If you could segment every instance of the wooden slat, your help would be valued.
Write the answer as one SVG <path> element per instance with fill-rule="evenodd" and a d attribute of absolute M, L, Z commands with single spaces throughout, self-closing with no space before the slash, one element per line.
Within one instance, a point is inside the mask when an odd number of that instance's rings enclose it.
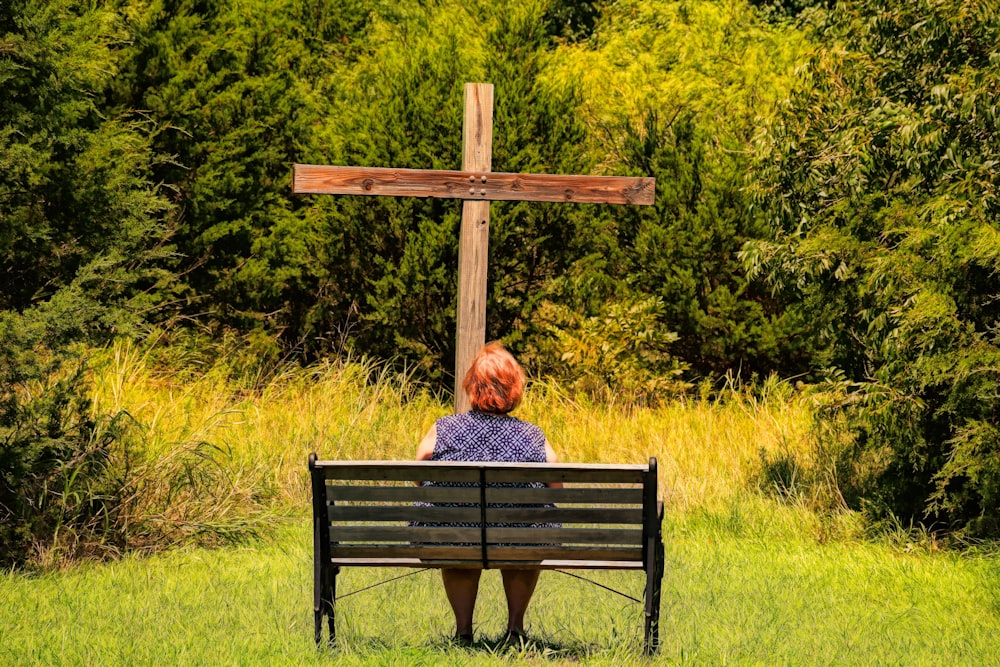
<path fill-rule="evenodd" d="M 435 170 L 295 164 L 292 191 L 297 194 L 336 194 L 451 198 L 492 201 L 513 201 L 564 202 L 651 205 L 654 201 L 655 179 L 647 177 L 591 176 L 504 173 L 476 171 Z"/>
<path fill-rule="evenodd" d="M 521 544 L 555 543 L 570 544 L 629 545 L 642 548 L 642 530 L 578 528 L 487 528 L 487 543 L 498 543 L 514 545 Z"/>
<path fill-rule="evenodd" d="M 624 524 L 641 525 L 643 520 L 642 510 L 638 508 L 604 508 L 557 507 L 555 508 L 488 508 L 486 514 L 488 523 L 553 523 Z"/>
<path fill-rule="evenodd" d="M 357 521 L 374 522 L 397 521 L 417 521 L 427 523 L 479 522 L 481 518 L 481 511 L 476 508 L 434 508 L 411 506 L 332 506 L 327 509 L 330 522 Z"/>
<path fill-rule="evenodd" d="M 329 563 L 336 566 L 388 567 L 438 568 L 482 569 L 482 563 L 478 558 L 474 560 L 402 558 L 332 558 Z"/>
<path fill-rule="evenodd" d="M 404 460 L 355 460 L 351 461 L 335 460 L 317 460 L 314 464 L 315 469 L 325 471 L 382 468 L 414 469 L 419 470 L 440 468 L 445 469 L 478 470 L 480 468 L 495 469 L 499 470 L 506 469 L 518 470 L 523 469 L 581 471 L 623 471 L 646 472 L 650 467 L 646 464 L 563 463 L 482 462 L 428 461 Z"/>
<path fill-rule="evenodd" d="M 488 552 L 490 563 L 495 564 L 501 561 L 512 563 L 534 563 L 549 560 L 556 560 L 568 562 L 578 561 L 634 561 L 642 564 L 642 549 L 586 547 L 490 547 Z M 330 559 L 357 558 L 375 559 L 410 558 L 418 558 L 424 560 L 445 560 L 478 561 L 482 559 L 482 551 L 479 547 L 417 546 L 401 544 L 394 544 L 374 546 L 367 545 L 333 544 L 330 548 Z"/>
<path fill-rule="evenodd" d="M 452 568 L 481 569 L 482 565 L 478 559 L 471 560 L 403 558 L 332 558 L 329 563 L 336 566 L 370 567 Z M 640 570 L 644 567 L 640 561 L 602 560 L 563 560 L 548 559 L 531 563 L 532 568 L 543 569 L 626 570 Z M 489 562 L 491 568 L 500 568 L 505 566 L 522 567 L 526 564 L 521 560 L 509 561 L 493 560 Z"/>
<path fill-rule="evenodd" d="M 547 488 L 535 489 L 513 488 L 486 488 L 486 503 L 557 503 L 608 504 L 625 504 L 641 506 L 643 497 L 641 488 Z"/>
<path fill-rule="evenodd" d="M 365 486 L 327 485 L 327 499 L 334 501 L 410 502 L 426 502 L 449 503 L 461 502 L 478 504 L 480 500 L 480 492 L 478 487 L 404 486 L 391 486 L 385 485 Z"/>
<path fill-rule="evenodd" d="M 397 542 L 432 543 L 436 542 L 461 543 L 479 543 L 482 535 L 480 528 L 446 527 L 373 526 L 336 526 L 331 528 L 330 535 L 331 540 L 339 543 L 348 542 Z"/>
<path fill-rule="evenodd" d="M 612 464 L 590 463 L 550 463 L 528 462 L 483 462 L 471 464 L 484 467 L 489 470 L 503 471 L 508 470 L 516 471 L 520 470 L 555 471 L 590 473 L 606 473 L 610 474 L 621 473 L 631 473 L 640 474 L 649 470 L 648 464 Z M 434 462 L 440 465 L 447 465 L 443 462 Z"/>
<path fill-rule="evenodd" d="M 515 483 L 538 482 L 582 483 L 621 484 L 642 484 L 642 470 L 615 469 L 562 469 L 555 467 L 530 467 L 520 468 L 511 466 L 502 468 L 494 468 L 490 467 L 486 469 L 486 483 Z"/>
<path fill-rule="evenodd" d="M 323 472 L 327 480 L 367 480 L 390 481 L 405 481 L 416 482 L 428 480 L 450 482 L 471 482 L 478 483 L 480 476 L 479 470 L 474 467 L 457 467 L 451 468 L 437 467 L 421 470 L 420 465 L 381 465 L 375 466 L 359 464 L 347 466 L 340 466 L 333 468 L 323 468 Z"/>
<path fill-rule="evenodd" d="M 446 546 L 390 545 L 380 545 L 376 546 L 366 545 L 350 545 L 332 544 L 330 550 L 331 559 L 346 558 L 385 559 L 400 558 L 415 558 L 437 560 L 450 560 L 481 561 L 482 551 L 480 547 Z"/>
<path fill-rule="evenodd" d="M 637 509 L 591 508 L 571 508 L 491 508 L 487 510 L 487 523 L 584 523 L 591 524 L 642 525 L 642 511 Z M 419 507 L 415 506 L 338 506 L 328 507 L 328 517 L 331 522 L 360 521 L 364 522 L 413 521 L 433 523 L 479 522 L 481 514 L 478 508 Z"/>
<path fill-rule="evenodd" d="M 642 561 L 634 560 L 566 560 L 546 559 L 536 563 L 532 563 L 532 568 L 543 569 L 581 569 L 610 570 L 614 569 L 625 570 L 639 570 L 643 569 Z M 523 565 L 523 561 L 490 560 L 490 568 L 500 568 L 506 566 L 516 566 Z"/>
<path fill-rule="evenodd" d="M 597 547 L 568 547 L 562 546 L 548 547 L 544 546 L 532 547 L 509 547 L 493 546 L 488 548 L 488 558 L 491 563 L 497 561 L 524 562 L 543 561 L 548 559 L 567 560 L 596 560 L 619 561 L 633 561 L 642 562 L 642 549 L 622 547 L 613 548 Z"/>

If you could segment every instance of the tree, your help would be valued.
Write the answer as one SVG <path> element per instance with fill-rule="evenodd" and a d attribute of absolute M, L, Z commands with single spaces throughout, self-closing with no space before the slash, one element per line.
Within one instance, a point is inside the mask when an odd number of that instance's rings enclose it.
<path fill-rule="evenodd" d="M 658 301 L 660 327 L 679 336 L 669 350 L 700 376 L 717 376 L 728 372 L 797 374 L 809 369 L 812 354 L 802 333 L 804 323 L 785 311 L 785 300 L 748 279 L 736 255 L 743 242 L 767 232 L 757 221 L 745 215 L 744 179 L 750 162 L 746 147 L 773 113 L 777 100 L 791 87 L 793 70 L 806 46 L 802 34 L 790 27 L 769 25 L 743 0 L 720 2 L 618 2 L 606 8 L 588 44 L 562 47 L 544 76 L 558 85 L 579 87 L 583 122 L 587 125 L 588 154 L 601 155 L 604 168 L 657 177 L 657 194 L 655 207 L 619 210 L 601 218 L 605 231 L 584 239 L 593 244 L 577 268 L 572 291 L 582 291 L 571 306 L 595 317 L 608 301 L 637 302 Z"/>
<path fill-rule="evenodd" d="M 151 148 L 152 125 L 145 116 L 128 110 L 108 111 L 101 100 L 120 65 L 119 52 L 130 37 L 120 16 L 108 10 L 79 10 L 70 3 L 26 1 L 5 5 L 0 70 L 0 221 L 0 264 L 9 280 L 0 294 L 0 309 L 21 311 L 74 284 L 89 297 L 107 304 L 136 296 L 136 285 L 149 288 L 166 275 L 155 271 L 154 256 L 166 256 L 164 215 L 169 205 L 151 177 L 151 170 L 164 159 Z"/>
<path fill-rule="evenodd" d="M 21 0 L 0 6 L 0 265 L 7 279 L 0 293 L 0 563 L 19 562 L 29 556 L 29 547 L 49 545 L 58 533 L 94 532 L 110 510 L 100 499 L 108 480 L 108 448 L 116 436 L 108 415 L 93 414 L 87 397 L 85 348 L 135 331 L 151 308 L 159 306 L 170 291 L 169 205 L 151 172 L 162 159 L 151 147 L 152 124 L 143 115 L 125 110 L 109 112 L 102 104 L 111 80 L 119 70 L 121 49 L 130 36 L 120 13 L 70 2 Z M 75 493 L 88 486 L 94 494 Z"/>
<path fill-rule="evenodd" d="M 855 448 L 845 489 L 855 502 L 972 536 L 1000 536 L 1000 401 L 997 396 L 1000 239 L 997 228 L 1000 145 L 997 98 L 1000 91 L 1000 21 L 995 3 L 972 0 L 855 0 L 814 18 L 814 29 L 828 41 L 808 66 L 808 77 L 759 151 L 753 204 L 772 227 L 771 239 L 747 243 L 742 256 L 751 270 L 765 272 L 776 291 L 798 295 L 802 316 L 815 323 L 815 336 L 833 373 L 849 391 L 841 409 L 854 435 Z"/>
<path fill-rule="evenodd" d="M 186 312 L 208 326 L 229 326 L 243 332 L 263 332 L 268 337 L 283 337 L 286 348 L 316 348 L 308 343 L 325 334 L 314 327 L 316 296 L 341 293 L 339 268 L 324 262 L 323 240 L 329 230 L 291 195 L 291 165 L 315 154 L 318 126 L 329 114 L 328 100 L 341 65 L 357 47 L 353 41 L 369 20 L 365 2 L 201 2 L 194 0 L 163 0 L 150 3 L 134 14 L 135 39 L 112 96 L 115 105 L 145 109 L 158 129 L 154 137 L 154 149 L 173 158 L 157 168 L 156 176 L 172 187 L 179 214 L 174 243 L 185 258 L 183 273 L 188 292 Z"/>

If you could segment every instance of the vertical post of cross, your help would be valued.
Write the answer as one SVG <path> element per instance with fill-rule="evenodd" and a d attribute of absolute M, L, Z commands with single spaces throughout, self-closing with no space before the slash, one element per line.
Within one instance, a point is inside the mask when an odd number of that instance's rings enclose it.
<path fill-rule="evenodd" d="M 463 209 L 460 232 L 455 377 L 455 413 L 461 413 L 470 410 L 469 400 L 462 388 L 462 382 L 477 353 L 485 342 L 487 285 L 487 270 L 490 202 L 486 200 L 467 200 L 463 201 Z M 493 84 L 466 83 L 464 91 L 463 154 L 463 171 L 470 172 L 469 183 L 470 195 L 486 194 L 484 187 L 491 171 L 493 104 Z"/>

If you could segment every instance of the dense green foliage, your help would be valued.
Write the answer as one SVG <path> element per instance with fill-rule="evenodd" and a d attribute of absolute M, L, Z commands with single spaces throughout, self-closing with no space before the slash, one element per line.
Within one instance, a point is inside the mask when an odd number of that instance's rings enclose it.
<path fill-rule="evenodd" d="M 84 202 L 62 193 L 50 199 L 44 218 L 27 217 L 27 189 L 11 188 L 4 212 L 11 222 L 3 257 L 17 279 L 11 309 L 44 299 L 53 285 L 70 280 L 88 255 L 100 253 L 135 225 L 123 226 L 99 207 L 124 204 L 118 194 L 131 185 L 100 174 L 123 174 L 168 193 L 176 282 L 155 296 L 177 306 L 158 317 L 181 315 L 214 333 L 226 328 L 281 343 L 261 353 L 292 351 L 310 360 L 345 347 L 384 357 L 399 355 L 434 379 L 452 366 L 458 203 L 291 196 L 290 165 L 294 162 L 457 168 L 460 164 L 462 84 L 485 79 L 497 86 L 493 169 L 500 171 L 647 174 L 659 178 L 657 206 L 645 211 L 589 206 L 498 204 L 493 205 L 488 337 L 505 339 L 532 358 L 539 372 L 554 372 L 561 341 L 583 333 L 562 330 L 573 317 L 545 318 L 564 307 L 583 317 L 604 317 L 607 302 L 659 300 L 652 322 L 678 339 L 658 347 L 652 373 L 683 367 L 700 376 L 734 369 L 806 371 L 809 360 L 796 324 L 783 319 L 782 302 L 748 284 L 734 256 L 742 241 L 757 234 L 741 217 L 746 138 L 756 118 L 783 93 L 801 41 L 789 28 L 768 26 L 743 3 L 594 3 L 542 0 L 512 6 L 445 2 L 402 6 L 373 2 L 209 3 L 161 0 L 149 3 L 111 2 L 83 16 L 95 26 L 76 44 L 82 24 L 56 2 L 9 8 L 10 21 L 28 26 L 37 14 L 71 30 L 60 38 L 77 58 L 93 49 L 95 57 L 39 86 L 50 66 L 39 61 L 11 71 L 10 95 L 32 97 L 33 112 L 8 126 L 12 178 L 30 161 L 47 160 L 49 183 L 90 193 Z M 38 146 L 16 123 L 67 123 L 101 127 L 102 141 L 89 143 L 75 134 L 75 152 L 26 154 Z M 31 96 L 54 82 L 80 99 L 72 109 L 45 106 Z M 620 80 L 629 92 L 626 105 L 579 67 Z M 104 161 L 87 188 L 71 176 L 87 169 L 79 160 Z M 698 52 L 721 32 L 732 36 L 719 54 Z M 654 67 L 641 75 L 629 60 L 654 58 Z M 133 204 L 132 214 L 155 220 L 159 212 Z M 734 71 L 713 64 L 717 58 L 742 62 Z M 36 48 L 30 31 L 15 42 Z M 656 92 L 673 93 L 665 104 Z"/>
<path fill-rule="evenodd" d="M 151 174 L 159 156 L 151 149 L 150 120 L 137 113 L 118 113 L 103 106 L 103 97 L 118 68 L 116 53 L 128 34 L 122 15 L 109 10 L 78 8 L 76 2 L 6 2 L 0 9 L 0 261 L 5 278 L 0 295 L 0 563 L 20 560 L 57 531 L 95 533 L 115 509 L 105 464 L 109 448 L 118 437 L 118 421 L 111 415 L 94 415 L 90 408 L 81 348 L 132 331 L 150 310 L 169 296 L 171 273 L 162 269 L 169 256 L 168 202 Z"/>
<path fill-rule="evenodd" d="M 757 207 L 773 225 L 774 238 L 746 245 L 744 257 L 752 267 L 767 271 L 776 292 L 795 295 L 796 309 L 813 322 L 825 350 L 821 358 L 849 391 L 842 408 L 854 443 L 840 475 L 850 499 L 875 509 L 977 536 L 1000 536 L 1000 402 L 998 398 L 1000 233 L 997 228 L 1000 149 L 1000 12 L 994 3 L 971 0 L 901 2 L 858 0 L 818 18 L 815 26 L 834 46 L 816 53 L 805 84 L 760 147 L 757 171 L 762 178 L 753 196 Z"/>
<path fill-rule="evenodd" d="M 295 162 L 431 168 L 460 167 L 462 86 L 472 80 L 496 85 L 493 168 L 498 171 L 650 175 L 658 179 L 652 208 L 497 202 L 492 205 L 487 337 L 506 340 L 536 375 L 557 376 L 564 387 L 606 399 L 657 402 L 719 376 L 830 378 L 846 398 L 828 418 L 847 448 L 833 466 L 847 501 L 979 535 L 1000 535 L 1000 447 L 997 398 L 998 136 L 999 12 L 989 0 L 532 0 L 520 3 L 354 0 L 109 0 L 81 5 L 63 0 L 16 0 L 0 4 L 0 268 L 0 510 L 8 556 L 71 523 L 79 529 L 110 518 L 107 502 L 67 504 L 66 479 L 110 498 L 115 472 L 100 463 L 121 435 L 115 413 L 103 414 L 86 401 L 86 346 L 155 328 L 199 353 L 226 340 L 257 368 L 284 356 L 310 361 L 345 352 L 398 359 L 438 386 L 447 386 L 453 360 L 459 203 L 441 200 L 292 196 L 290 167 Z"/>
<path fill-rule="evenodd" d="M 179 212 L 174 241 L 186 258 L 182 270 L 189 300 L 183 311 L 208 325 L 279 337 L 282 348 L 313 358 L 345 347 L 382 357 L 400 356 L 435 380 L 451 370 L 454 347 L 458 206 L 457 202 L 290 196 L 291 162 L 447 168 L 460 166 L 462 84 L 471 80 L 491 81 L 497 90 L 493 166 L 496 171 L 651 174 L 660 180 L 656 210 L 640 212 L 592 206 L 494 204 L 492 213 L 488 338 L 503 338 L 530 357 L 539 372 L 556 372 L 561 341 L 583 333 L 563 330 L 574 318 L 544 316 L 565 308 L 585 318 L 604 317 L 608 300 L 659 301 L 655 326 L 679 334 L 675 343 L 659 345 L 645 378 L 682 366 L 700 375 L 732 370 L 800 372 L 808 367 L 796 324 L 783 319 L 781 302 L 747 284 L 734 252 L 757 232 L 742 223 L 741 185 L 747 155 L 739 150 L 756 117 L 780 95 L 797 54 L 794 31 L 765 25 L 741 0 L 697 4 L 687 12 L 673 1 L 642 7 L 623 2 L 609 5 L 541 0 L 529 3 L 470 6 L 447 2 L 399 6 L 377 3 L 285 3 L 252 12 L 246 4 L 153 3 L 133 20 L 135 37 L 112 95 L 121 108 L 143 108 L 157 128 L 153 147 L 173 159 L 155 172 L 175 189 Z M 588 57 L 592 70 L 623 79 L 635 91 L 657 89 L 619 66 L 622 43 L 658 34 L 663 16 L 680 17 L 663 39 L 639 39 L 641 56 L 657 54 L 676 37 L 687 35 L 654 69 L 672 91 L 690 72 L 708 71 L 667 103 L 645 92 L 624 106 L 573 74 L 574 63 Z M 721 31 L 739 35 L 723 56 L 747 61 L 732 75 L 695 50 Z M 723 109 L 708 98 L 719 89 L 728 91 Z M 639 22 L 625 22 L 639 8 Z"/>
<path fill-rule="evenodd" d="M 156 127 L 154 149 L 172 158 L 155 170 L 158 178 L 172 186 L 179 211 L 174 241 L 184 256 L 182 268 L 189 301 L 183 311 L 195 317 L 207 311 L 211 315 L 199 319 L 209 327 L 224 323 L 242 331 L 284 332 L 293 343 L 318 332 L 307 325 L 318 295 L 338 291 L 336 262 L 326 262 L 322 246 L 331 229 L 296 211 L 301 202 L 290 197 L 290 164 L 312 154 L 319 139 L 314 127 L 329 112 L 323 101 L 335 83 L 328 72 L 351 51 L 351 40 L 366 20 L 359 3 L 289 2 L 280 3 L 190 2 L 153 2 L 134 18 L 133 43 L 121 54 L 123 73 L 115 80 L 111 98 L 121 107 L 143 109 Z"/>
<path fill-rule="evenodd" d="M 143 288 L 163 289 L 151 267 L 156 249 L 169 240 L 162 216 L 169 206 L 151 174 L 160 157 L 150 148 L 152 127 L 148 118 L 137 112 L 109 109 L 102 100 L 120 65 L 117 52 L 129 36 L 124 18 L 110 10 L 83 10 L 68 2 L 25 2 L 5 3 L 2 9 L 3 47 L 0 51 L 0 197 L 3 226 L 0 230 L 0 262 L 7 280 L 0 296 L 0 310 L 20 311 L 47 300 L 64 289 L 107 307 L 119 306 Z M 107 320 L 100 324 L 107 330 L 115 325 Z"/>
<path fill-rule="evenodd" d="M 584 130 L 574 115 L 574 98 L 541 87 L 536 81 L 550 37 L 542 3 L 526 3 L 474 21 L 455 21 L 451 7 L 412 8 L 406 23 L 390 23 L 382 16 L 375 21 L 370 50 L 341 77 L 341 89 L 331 110 L 329 149 L 304 159 L 332 163 L 457 169 L 461 166 L 462 92 L 465 81 L 479 79 L 493 81 L 498 95 L 494 117 L 493 170 L 563 173 L 581 168 L 587 159 L 580 151 Z M 387 357 L 398 354 L 423 364 L 430 375 L 451 367 L 453 359 L 459 205 L 455 201 L 342 198 L 320 198 L 311 204 L 329 227 L 324 255 L 351 270 L 337 277 L 345 302 L 317 304 L 327 308 L 323 331 L 339 326 L 355 304 L 359 320 L 354 339 L 360 349 Z M 547 281 L 564 270 L 577 252 L 578 220 L 583 220 L 583 208 L 498 203 L 491 213 L 491 247 L 488 337 L 497 338 L 524 329 Z M 406 53 L 399 53 L 400 42 L 408 44 Z"/>
<path fill-rule="evenodd" d="M 783 302 L 747 279 L 736 256 L 744 240 L 758 238 L 763 230 L 744 214 L 747 204 L 742 188 L 750 165 L 746 146 L 791 85 L 791 73 L 804 47 L 801 36 L 793 30 L 768 26 L 743 2 L 699 3 L 620 1 L 608 7 L 588 48 L 561 49 L 547 76 L 563 86 L 578 81 L 585 94 L 581 111 L 591 129 L 592 150 L 620 170 L 657 176 L 657 197 L 655 207 L 602 211 L 614 236 L 575 275 L 602 299 L 659 300 L 662 306 L 657 321 L 679 336 L 669 349 L 699 376 L 777 371 L 789 375 L 809 369 L 808 339 L 802 335 L 803 324 L 785 316 Z M 614 292 L 595 290 L 599 275 L 614 285 Z"/>

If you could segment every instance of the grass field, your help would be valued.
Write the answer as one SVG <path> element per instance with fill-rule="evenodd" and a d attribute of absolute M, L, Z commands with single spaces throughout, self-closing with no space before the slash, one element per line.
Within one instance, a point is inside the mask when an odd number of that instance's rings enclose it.
<path fill-rule="evenodd" d="M 773 492 L 761 461 L 794 461 L 801 471 L 817 470 L 810 398 L 777 381 L 723 394 L 723 400 L 688 399 L 653 407 L 594 405 L 570 399 L 554 385 L 534 383 L 517 415 L 540 424 L 565 461 L 643 462 L 656 455 L 665 507 L 666 574 L 663 582 L 661 652 L 650 662 L 641 657 L 642 605 L 559 573 L 544 573 L 527 619 L 534 646 L 519 652 L 497 646 L 505 616 L 499 577 L 487 574 L 477 612 L 477 643 L 469 650 L 449 645 L 453 621 L 436 572 L 423 572 L 338 602 L 338 647 L 317 651 L 312 640 L 312 545 L 308 527 L 306 457 L 312 450 L 329 459 L 409 459 L 421 435 L 449 406 L 407 377 L 371 363 L 339 363 L 236 380 L 222 365 L 171 373 L 128 344 L 107 350 L 94 376 L 94 412 L 125 414 L 133 425 L 118 456 L 128 456 L 129 526 L 136 551 L 106 563 L 73 562 L 60 542 L 40 548 L 35 573 L 0 573 L 0 665 L 293 665 L 302 664 L 387 665 L 492 664 L 983 665 L 998 664 L 995 638 L 1000 632 L 1000 561 L 988 551 L 939 551 L 932 540 L 909 542 L 910 534 L 869 539 L 860 516 L 811 502 L 807 496 Z M 402 572 L 350 568 L 337 582 L 341 595 Z M 641 574 L 600 572 L 587 576 L 639 598 L 642 590 Z"/>
<path fill-rule="evenodd" d="M 452 621 L 436 571 L 425 572 L 346 598 L 338 604 L 339 647 L 317 652 L 312 642 L 310 533 L 301 519 L 276 532 L 272 540 L 216 550 L 189 547 L 148 558 L 85 566 L 33 577 L 11 574 L 0 576 L 0 665 L 316 665 L 487 665 L 508 663 L 619 665 L 648 664 L 641 656 L 642 606 L 583 582 L 552 572 L 544 574 L 527 620 L 538 643 L 525 652 L 496 647 L 504 616 L 498 575 L 486 574 L 478 610 L 477 644 L 469 650 L 448 644 Z M 667 525 L 661 651 L 651 664 L 755 665 L 997 665 L 996 638 L 1000 630 L 1000 565 L 994 559 L 945 553 L 908 553 L 882 545 L 859 543 L 819 544 L 798 534 L 781 534 L 790 524 L 755 526 L 748 514 L 761 509 L 733 509 L 732 513 Z M 348 570 L 338 579 L 341 592 L 352 591 L 401 571 Z M 592 577 L 636 596 L 642 591 L 641 574 L 595 572 Z"/>

